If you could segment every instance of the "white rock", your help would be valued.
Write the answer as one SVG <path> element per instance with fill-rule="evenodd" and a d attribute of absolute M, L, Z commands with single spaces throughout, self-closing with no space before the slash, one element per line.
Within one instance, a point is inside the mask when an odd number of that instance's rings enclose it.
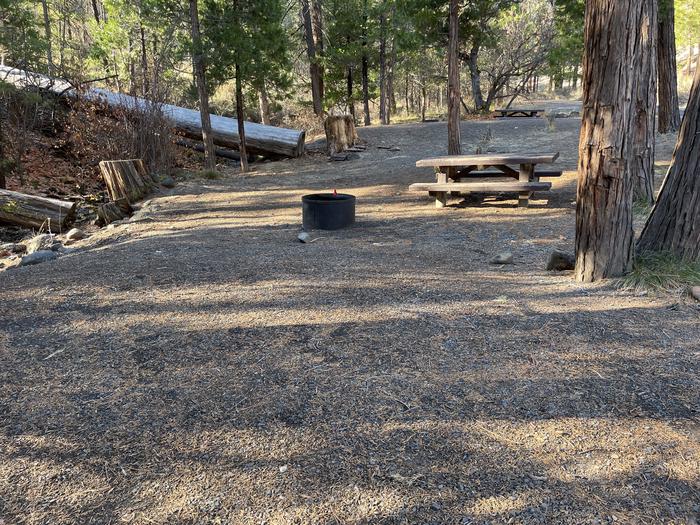
<path fill-rule="evenodd" d="M 298 236 L 298 240 L 303 243 L 305 243 L 309 241 L 311 237 L 307 232 L 302 231 Z"/>
<path fill-rule="evenodd" d="M 504 252 L 498 254 L 493 258 L 491 259 L 490 263 L 493 264 L 498 265 L 513 264 L 514 258 L 512 252 Z"/>
<path fill-rule="evenodd" d="M 82 230 L 78 228 L 74 228 L 67 232 L 66 236 L 66 240 L 73 241 L 84 239 L 87 237 L 87 234 Z"/>
<path fill-rule="evenodd" d="M 691 288 L 691 296 L 698 301 L 700 301 L 700 286 L 695 286 Z"/>

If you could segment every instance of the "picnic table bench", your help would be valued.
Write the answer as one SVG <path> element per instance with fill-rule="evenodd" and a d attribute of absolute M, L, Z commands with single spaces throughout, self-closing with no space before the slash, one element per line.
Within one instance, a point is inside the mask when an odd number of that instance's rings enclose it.
<path fill-rule="evenodd" d="M 537 117 L 546 111 L 544 109 L 536 108 L 500 108 L 495 110 L 497 117 Z"/>
<path fill-rule="evenodd" d="M 562 175 L 562 171 L 552 170 L 536 170 L 537 164 L 552 164 L 559 158 L 559 153 L 528 154 L 524 153 L 510 153 L 506 154 L 458 155 L 422 159 L 416 162 L 417 167 L 434 167 L 437 179 L 435 183 L 415 183 L 410 185 L 409 191 L 426 191 L 436 199 L 436 207 L 441 208 L 446 206 L 448 194 L 517 192 L 519 196 L 519 206 L 527 207 L 532 193 L 536 191 L 550 191 L 551 182 L 541 182 L 540 178 L 558 177 Z M 493 181 L 494 178 L 515 179 L 503 181 Z"/>

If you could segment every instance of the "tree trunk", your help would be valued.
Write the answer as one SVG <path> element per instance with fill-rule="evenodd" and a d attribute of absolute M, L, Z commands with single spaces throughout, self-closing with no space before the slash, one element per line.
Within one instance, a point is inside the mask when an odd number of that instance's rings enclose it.
<path fill-rule="evenodd" d="M 380 15 L 380 30 L 379 53 L 380 73 L 379 71 L 380 97 L 380 120 L 382 125 L 388 125 L 387 90 L 386 74 L 387 72 L 386 61 L 386 40 L 387 26 L 386 15 L 383 11 Z"/>
<path fill-rule="evenodd" d="M 639 241 L 638 248 L 641 252 L 648 251 L 667 252 L 690 261 L 700 260 L 700 64 L 698 64 L 688 103 L 681 126 L 678 139 L 670 167 L 661 189 L 658 200 L 646 224 Z"/>
<path fill-rule="evenodd" d="M 478 63 L 479 45 L 475 43 L 470 50 L 468 63 L 469 65 L 471 85 L 474 104 L 476 111 L 483 111 L 484 107 L 484 103 L 481 88 L 481 73 L 478 67 Z"/>
<path fill-rule="evenodd" d="M 323 0 L 311 0 L 311 14 L 314 43 L 318 65 L 318 82 L 321 102 L 322 100 L 323 102 L 325 90 L 324 86 L 325 70 L 322 61 L 325 53 L 325 49 L 323 35 Z"/>
<path fill-rule="evenodd" d="M 246 173 L 248 170 L 248 164 L 246 148 L 245 131 L 245 122 L 244 107 L 242 85 L 241 70 L 240 66 L 237 62 L 235 65 L 236 87 L 236 107 L 237 119 L 238 133 L 240 140 L 239 150 L 241 171 Z"/>
<path fill-rule="evenodd" d="M 461 153 L 460 110 L 460 75 L 458 57 L 459 31 L 459 14 L 460 4 L 459 0 L 450 0 L 449 9 L 448 69 L 448 153 L 451 155 L 457 155 Z"/>
<path fill-rule="evenodd" d="M 209 107 L 209 96 L 206 81 L 206 67 L 202 51 L 202 47 L 199 22 L 198 4 L 198 0 L 189 0 L 189 4 L 192 44 L 193 48 L 192 55 L 193 66 L 199 98 L 201 124 L 202 130 L 202 140 L 205 146 L 205 169 L 212 171 L 216 171 L 216 160 L 214 144 Z"/>
<path fill-rule="evenodd" d="M 141 54 L 141 58 L 142 92 L 142 96 L 146 97 L 149 92 L 149 84 L 148 61 L 147 51 L 146 38 L 145 30 L 141 21 L 139 21 L 140 31 Z"/>
<path fill-rule="evenodd" d="M 52 42 L 51 25 L 48 7 L 47 0 L 41 0 L 43 15 L 44 27 L 45 35 L 47 46 L 47 54 L 48 76 L 53 78 L 54 74 L 54 68 L 52 54 Z"/>
<path fill-rule="evenodd" d="M 580 135 L 576 229 L 576 277 L 578 281 L 587 282 L 622 275 L 631 269 L 633 253 L 632 203 L 633 199 L 633 140 L 635 129 L 635 98 L 639 89 L 637 84 L 650 81 L 640 76 L 640 57 L 645 47 L 644 40 L 651 35 L 642 36 L 645 8 L 653 9 L 656 0 L 588 0 L 586 8 L 585 35 L 585 51 L 582 82 L 583 87 L 582 126 Z"/>
<path fill-rule="evenodd" d="M 349 65 L 347 69 L 347 100 L 348 110 L 353 119 L 356 120 L 356 116 L 354 98 L 354 91 L 353 70 L 353 66 Z"/>
<path fill-rule="evenodd" d="M 371 119 L 369 101 L 369 73 L 368 52 L 367 48 L 368 44 L 367 28 L 368 22 L 368 0 L 363 0 L 363 16 L 362 39 L 362 86 L 363 98 L 364 120 L 364 125 L 367 126 L 371 125 Z"/>
<path fill-rule="evenodd" d="M 47 227 L 49 231 L 60 231 L 74 219 L 77 203 L 63 201 L 19 193 L 6 190 L 0 190 L 0 221 L 24 227 L 36 229 Z"/>
<path fill-rule="evenodd" d="M 658 30 L 658 40 L 657 44 L 658 56 L 658 93 L 659 99 L 658 132 L 663 133 L 676 132 L 680 125 L 680 116 L 677 81 L 677 68 L 675 34 L 675 13 L 673 3 L 669 2 L 664 7 L 660 7 Z"/>
<path fill-rule="evenodd" d="M 301 0 L 301 13 L 304 29 L 311 82 L 312 98 L 314 113 L 318 116 L 323 115 L 323 104 L 322 81 L 321 70 L 318 63 L 316 44 L 314 37 L 312 17 L 309 4 L 309 0 Z"/>
<path fill-rule="evenodd" d="M 634 178 L 634 199 L 652 204 L 654 200 L 654 173 L 657 87 L 657 44 L 656 40 L 658 27 L 657 12 L 657 0 L 650 2 L 641 2 L 644 10 L 641 32 L 641 50 L 639 70 L 640 80 L 636 93 L 635 106 L 634 161 L 632 165 L 632 171 Z"/>
<path fill-rule="evenodd" d="M 267 91 L 264 81 L 258 92 L 259 106 L 260 115 L 261 121 L 263 125 L 270 125 L 270 108 Z"/>

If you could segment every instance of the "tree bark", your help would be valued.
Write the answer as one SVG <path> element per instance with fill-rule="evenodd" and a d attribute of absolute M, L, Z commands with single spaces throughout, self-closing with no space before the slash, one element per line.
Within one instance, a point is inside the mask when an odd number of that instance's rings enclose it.
<path fill-rule="evenodd" d="M 479 44 L 473 44 L 469 54 L 469 59 L 468 63 L 469 65 L 472 93 L 474 104 L 476 111 L 482 111 L 484 108 L 484 103 L 481 88 L 481 73 L 478 67 Z"/>
<path fill-rule="evenodd" d="M 387 83 L 386 79 L 387 69 L 386 51 L 387 29 L 387 24 L 386 15 L 383 11 L 380 15 L 380 30 L 379 53 L 379 60 L 380 70 L 379 74 L 380 94 L 380 120 L 382 125 L 386 125 L 389 124 L 387 102 Z"/>
<path fill-rule="evenodd" d="M 202 50 L 198 8 L 198 0 L 189 0 L 189 4 L 192 44 L 193 48 L 192 55 L 193 66 L 199 98 L 201 124 L 202 130 L 202 140 L 205 146 L 205 169 L 215 171 L 216 169 L 216 158 L 209 107 L 209 96 L 206 81 L 206 66 Z"/>
<path fill-rule="evenodd" d="M 325 49 L 323 35 L 323 0 L 311 0 L 311 12 L 313 35 L 317 60 L 318 62 L 318 82 L 321 101 L 324 100 L 325 89 L 324 85 L 325 71 L 322 60 L 325 54 Z"/>
<path fill-rule="evenodd" d="M 270 107 L 269 102 L 268 95 L 264 81 L 258 91 L 259 107 L 261 122 L 264 125 L 270 125 Z"/>
<path fill-rule="evenodd" d="M 670 167 L 661 189 L 658 200 L 647 222 L 639 240 L 638 246 L 639 252 L 654 251 L 671 253 L 680 258 L 692 261 L 700 260 L 700 64 L 698 64 L 688 103 L 681 126 L 678 139 Z"/>
<path fill-rule="evenodd" d="M 301 4 L 301 13 L 304 29 L 306 43 L 307 55 L 309 62 L 309 70 L 311 82 L 312 97 L 312 101 L 314 113 L 318 116 L 323 115 L 323 99 L 321 70 L 318 61 L 316 43 L 314 37 L 313 24 L 309 0 L 300 0 Z"/>
<path fill-rule="evenodd" d="M 457 155 L 461 153 L 460 110 L 460 77 L 458 52 L 459 36 L 459 18 L 460 0 L 450 0 L 449 9 L 448 67 L 448 153 L 451 155 Z"/>
<path fill-rule="evenodd" d="M 658 23 L 657 0 L 650 2 L 640 2 L 644 12 L 642 16 L 641 39 L 641 51 L 639 69 L 639 77 L 640 81 L 637 87 L 635 105 L 634 161 L 632 167 L 632 171 L 634 178 L 634 199 L 652 204 L 654 200 L 654 174 L 657 88 L 657 39 Z"/>
<path fill-rule="evenodd" d="M 675 33 L 675 14 L 673 2 L 668 2 L 666 6 L 660 8 L 658 30 L 658 40 L 657 44 L 658 56 L 658 94 L 659 98 L 658 129 L 660 133 L 676 132 L 680 125 L 680 116 L 677 81 L 677 67 Z"/>
<path fill-rule="evenodd" d="M 236 87 L 236 107 L 237 119 L 238 133 L 240 140 L 239 148 L 240 158 L 241 172 L 247 172 L 249 168 L 248 164 L 246 148 L 245 129 L 245 123 L 244 106 L 242 85 L 241 70 L 240 66 L 237 62 L 235 65 Z"/>
<path fill-rule="evenodd" d="M 48 76 L 53 78 L 54 74 L 54 67 L 52 53 L 52 40 L 51 25 L 49 11 L 48 7 L 47 0 L 41 0 L 43 16 L 45 36 L 47 45 L 47 54 Z"/>
<path fill-rule="evenodd" d="M 362 39 L 362 86 L 363 98 L 364 120 L 364 125 L 367 126 L 371 125 L 371 119 L 369 101 L 369 77 L 368 44 L 368 37 L 367 33 L 368 29 L 368 0 L 363 0 L 363 16 Z"/>
<path fill-rule="evenodd" d="M 638 92 L 638 82 L 644 83 L 650 80 L 640 78 L 640 56 L 645 46 L 642 32 L 645 9 L 653 9 L 657 0 L 588 0 L 586 7 L 582 123 L 579 147 L 578 183 L 576 229 L 576 280 L 586 282 L 622 275 L 631 269 L 633 253 L 633 174 L 632 170 L 634 150 L 633 140 L 635 128 L 635 98 Z"/>
<path fill-rule="evenodd" d="M 356 120 L 356 116 L 354 98 L 354 88 L 353 69 L 353 65 L 348 65 L 347 70 L 347 102 L 349 114 L 352 116 L 353 120 Z"/>
<path fill-rule="evenodd" d="M 131 159 L 129 160 L 121 160 L 103 161 L 99 163 L 99 167 L 107 188 L 108 193 L 112 201 L 116 201 L 124 199 L 131 203 L 137 202 L 149 193 L 156 182 L 147 172 L 142 160 L 138 159 Z"/>

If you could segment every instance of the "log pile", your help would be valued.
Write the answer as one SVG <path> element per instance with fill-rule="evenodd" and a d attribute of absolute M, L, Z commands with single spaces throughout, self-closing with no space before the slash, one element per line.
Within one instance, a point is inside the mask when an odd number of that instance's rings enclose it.
<path fill-rule="evenodd" d="M 303 155 L 305 143 L 305 131 L 275 127 L 245 121 L 246 148 L 248 153 L 271 157 L 299 157 Z M 76 96 L 76 91 L 73 86 L 64 80 L 54 79 L 35 73 L 0 65 L 0 75 L 3 80 L 19 87 L 38 87 L 52 92 L 60 96 Z M 158 104 L 159 109 L 171 120 L 175 129 L 189 138 L 202 141 L 201 117 L 198 111 L 167 104 Z M 80 92 L 80 96 L 87 100 L 102 101 L 110 107 L 131 110 L 138 110 L 152 107 L 153 102 L 140 98 L 112 92 L 102 89 L 90 89 Z M 220 147 L 238 149 L 240 142 L 236 119 L 214 115 L 210 115 L 215 145 Z"/>
<path fill-rule="evenodd" d="M 4 222 L 19 226 L 38 230 L 43 228 L 48 231 L 61 232 L 74 220 L 77 203 L 19 193 L 7 190 L 0 190 L 0 222 Z"/>

